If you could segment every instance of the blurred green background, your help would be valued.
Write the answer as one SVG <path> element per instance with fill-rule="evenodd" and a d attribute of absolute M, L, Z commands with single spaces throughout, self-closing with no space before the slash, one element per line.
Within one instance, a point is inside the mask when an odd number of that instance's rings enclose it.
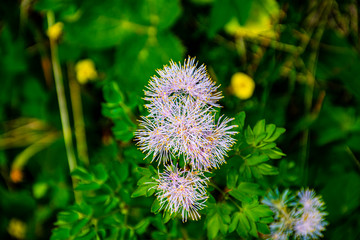
<path fill-rule="evenodd" d="M 360 239 L 360 79 L 359 2 L 354 0 L 293 1 L 257 0 L 103 0 L 26 0 L 20 1 L 4 0 L 0 5 L 0 195 L 0 239 L 49 239 L 58 213 L 74 202 L 68 161 L 75 158 L 81 167 L 103 163 L 107 170 L 118 170 L 120 182 L 118 203 L 123 215 L 133 208 L 130 223 L 136 225 L 146 216 L 154 217 L 136 229 L 137 239 L 206 239 L 206 230 L 202 231 L 204 222 L 188 223 L 182 227 L 179 222 L 165 228 L 160 224 L 148 225 L 159 220 L 161 216 L 150 213 L 148 199 L 129 199 L 139 177 L 134 168 L 144 164 L 142 153 L 137 150 L 132 139 L 139 115 L 144 115 L 143 89 L 155 71 L 171 60 L 182 61 L 188 56 L 196 57 L 200 64 L 206 64 L 210 75 L 224 93 L 222 113 L 230 117 L 244 110 L 247 115 L 247 123 L 252 124 L 262 118 L 288 130 L 278 142 L 286 157 L 274 163 L 279 169 L 280 175 L 267 179 L 274 187 L 296 189 L 309 186 L 322 195 L 327 207 L 329 224 L 324 239 Z M 64 125 L 68 134 L 64 141 L 62 130 Z M 130 238 L 124 230 L 123 240 Z M 125 229 L 119 219 L 119 230 Z M 59 108 L 59 98 L 65 105 Z M 70 123 L 62 124 L 61 117 Z"/>

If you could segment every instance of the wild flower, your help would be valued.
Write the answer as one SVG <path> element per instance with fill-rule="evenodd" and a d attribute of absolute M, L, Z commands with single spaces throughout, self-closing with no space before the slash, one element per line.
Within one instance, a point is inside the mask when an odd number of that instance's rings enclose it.
<path fill-rule="evenodd" d="M 168 165 L 163 173 L 159 173 L 159 178 L 154 180 L 158 183 L 156 188 L 157 192 L 156 195 L 162 209 L 169 212 L 171 215 L 174 214 L 181 213 L 183 222 L 187 221 L 188 217 L 193 220 L 197 220 L 201 217 L 198 211 L 204 208 L 208 198 L 206 190 L 208 179 L 202 172 L 190 171 L 180 169 L 172 165 Z"/>
<path fill-rule="evenodd" d="M 185 163 L 190 165 L 193 170 L 206 170 L 218 167 L 225 162 L 225 156 L 236 140 L 231 136 L 237 133 L 231 130 L 236 126 L 232 125 L 228 126 L 232 119 L 221 116 L 216 124 L 215 117 L 216 112 L 213 107 L 217 106 L 216 101 L 221 98 L 221 94 L 216 92 L 217 88 L 210 79 L 203 65 L 199 68 L 196 68 L 195 60 L 189 58 L 184 64 L 184 66 L 178 65 L 172 62 L 170 67 L 165 66 L 163 70 L 158 70 L 160 77 L 153 77 L 150 83 L 145 97 L 150 103 L 146 105 L 149 111 L 149 115 L 140 119 L 140 129 L 135 133 L 140 150 L 146 153 L 146 158 L 153 154 L 152 161 L 165 164 L 171 159 L 176 158 L 184 158 Z"/>
<path fill-rule="evenodd" d="M 295 197 L 288 189 L 281 193 L 277 190 L 275 192 L 270 192 L 268 196 L 262 202 L 270 207 L 275 214 L 274 221 L 270 226 L 271 234 L 268 238 L 272 239 L 289 239 L 291 236 L 295 239 L 301 239 L 306 240 L 313 239 L 317 239 L 322 236 L 322 232 L 324 231 L 327 224 L 325 220 L 326 213 L 324 211 L 324 203 L 321 198 L 315 195 L 315 191 L 307 189 L 299 191 Z"/>
<path fill-rule="evenodd" d="M 188 95 L 197 100 L 215 107 L 221 106 L 215 103 L 222 97 L 220 92 L 216 92 L 218 88 L 212 80 L 207 72 L 204 64 L 197 68 L 197 63 L 194 58 L 189 58 L 185 60 L 183 65 L 174 63 L 173 61 L 170 62 L 170 66 L 166 66 L 162 69 L 157 70 L 158 76 L 153 76 L 145 93 L 146 97 L 144 99 L 150 102 L 148 106 L 152 107 L 151 103 L 155 101 L 166 101 L 174 94 L 183 94 Z"/>

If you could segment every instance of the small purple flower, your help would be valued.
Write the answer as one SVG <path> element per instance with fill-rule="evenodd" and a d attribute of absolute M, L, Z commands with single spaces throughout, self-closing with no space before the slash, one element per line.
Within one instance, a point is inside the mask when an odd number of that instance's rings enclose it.
<path fill-rule="evenodd" d="M 321 232 L 325 230 L 325 225 L 326 227 L 327 223 L 324 219 L 326 215 L 326 213 L 320 211 L 315 209 L 312 209 L 311 211 L 305 212 L 295 221 L 294 226 L 295 236 L 302 239 L 306 240 L 311 239 L 316 239 L 323 236 Z"/>
<path fill-rule="evenodd" d="M 149 112 L 148 117 L 143 117 L 140 121 L 140 129 L 135 133 L 138 147 L 147 154 L 146 157 L 153 156 L 152 161 L 165 164 L 171 159 L 176 158 L 181 158 L 195 170 L 206 170 L 218 167 L 225 162 L 225 157 L 236 140 L 231 136 L 237 133 L 231 130 L 236 126 L 227 126 L 232 119 L 220 117 L 217 124 L 215 121 L 215 116 L 216 112 L 213 107 L 218 106 L 215 102 L 221 98 L 221 94 L 216 92 L 217 88 L 207 74 L 204 65 L 197 69 L 193 59 L 188 59 L 183 66 L 171 62 L 171 66 L 158 71 L 160 77 L 154 77 L 150 82 L 149 91 L 145 91 L 146 98 L 150 102 L 146 106 Z"/>
<path fill-rule="evenodd" d="M 218 88 L 207 73 L 205 65 L 201 65 L 198 69 L 194 58 L 185 60 L 183 65 L 174 63 L 173 61 L 170 62 L 170 66 L 166 66 L 162 69 L 157 70 L 158 76 L 153 76 L 149 84 L 148 90 L 144 92 L 146 96 L 144 99 L 151 102 L 159 100 L 167 101 L 173 94 L 183 94 L 188 95 L 200 101 L 218 108 L 219 106 L 216 102 L 223 97 L 220 92 L 216 92 Z M 152 104 L 147 106 L 152 106 Z"/>
<path fill-rule="evenodd" d="M 299 198 L 299 202 L 302 206 L 302 210 L 305 212 L 308 212 L 314 210 L 312 209 L 317 209 L 321 210 L 323 208 L 324 204 L 324 203 L 320 198 L 315 196 L 315 194 L 314 190 L 312 190 L 306 189 L 308 190 L 303 190 L 298 193 Z"/>
<path fill-rule="evenodd" d="M 193 220 L 198 220 L 200 217 L 199 210 L 203 209 L 208 198 L 206 191 L 207 183 L 209 179 L 201 172 L 182 170 L 172 165 L 168 165 L 163 173 L 159 173 L 159 178 L 155 180 L 158 183 L 156 195 L 159 201 L 161 208 L 167 211 L 171 214 L 181 213 L 183 222 L 187 221 L 188 217 Z"/>

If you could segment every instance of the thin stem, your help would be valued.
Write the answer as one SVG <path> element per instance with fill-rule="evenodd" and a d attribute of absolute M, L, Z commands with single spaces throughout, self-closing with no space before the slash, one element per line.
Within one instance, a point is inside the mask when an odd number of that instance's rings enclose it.
<path fill-rule="evenodd" d="M 89 164 L 88 151 L 86 140 L 86 136 L 85 125 L 84 121 L 82 104 L 80 87 L 78 83 L 74 78 L 73 68 L 72 64 L 68 64 L 68 73 L 70 93 L 72 107 L 73 111 L 74 126 L 75 130 L 76 144 L 79 160 L 86 166 L 90 165 Z"/>
<path fill-rule="evenodd" d="M 50 47 L 52 64 L 55 82 L 61 120 L 64 139 L 67 156 L 69 167 L 71 173 L 77 166 L 77 164 L 74 152 L 72 137 L 72 133 L 70 125 L 65 94 L 64 89 L 63 78 L 59 61 L 57 44 L 55 39 L 50 39 Z M 55 22 L 55 17 L 53 11 L 48 11 L 47 14 L 48 27 L 50 28 Z M 74 179 L 72 179 L 73 187 L 75 187 L 76 183 Z M 77 199 L 76 193 L 74 198 Z"/>
<path fill-rule="evenodd" d="M 345 148 L 346 151 L 351 157 L 359 169 L 360 171 L 360 162 L 356 157 L 349 147 L 346 145 Z"/>
<path fill-rule="evenodd" d="M 221 193 L 221 194 L 225 197 L 223 198 L 228 197 L 229 200 L 241 211 L 242 211 L 242 209 L 230 196 L 221 189 L 215 184 L 211 182 L 208 184 L 213 187 Z"/>

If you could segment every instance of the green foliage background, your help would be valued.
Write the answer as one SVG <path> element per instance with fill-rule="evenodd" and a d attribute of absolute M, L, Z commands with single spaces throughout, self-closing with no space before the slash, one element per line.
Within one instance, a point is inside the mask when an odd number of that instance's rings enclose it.
<path fill-rule="evenodd" d="M 359 2 L 350 0 L 342 1 L 204 0 L 138 0 L 134 1 L 118 0 L 53 0 L 15 1 L 7 0 L 0 3 L 0 134 L 0 239 L 7 239 L 103 239 L 240 239 L 263 238 L 268 232 L 266 225 L 272 221 L 271 212 L 258 202 L 268 189 L 273 188 L 297 190 L 303 186 L 313 188 L 322 195 L 327 207 L 329 224 L 324 239 L 360 239 L 360 79 Z M 213 180 L 217 185 L 209 188 L 212 195 L 200 221 L 184 223 L 165 214 L 155 214 L 158 210 L 154 196 L 142 184 L 157 172 L 137 149 L 132 140 L 139 116 L 147 114 L 142 101 L 144 87 L 155 71 L 171 60 L 183 61 L 188 55 L 207 65 L 210 74 L 223 93 L 221 113 L 236 119 L 239 129 L 238 142 L 224 166 L 214 172 Z M 70 176 L 67 151 L 64 140 L 53 70 L 54 61 L 60 64 L 64 82 L 65 96 L 78 168 Z M 243 71 L 254 79 L 256 86 L 253 96 L 247 100 L 240 100 L 233 95 L 230 82 L 232 74 Z M 81 85 L 76 82 L 75 64 L 82 59 L 92 59 L 99 75 L 96 80 Z M 61 37 L 50 43 L 46 32 L 53 19 L 64 24 Z M 238 211 L 232 201 L 237 201 L 242 210 Z M 83 128 L 87 139 L 79 137 Z M 58 49 L 58 56 L 54 56 L 54 48 Z"/>

